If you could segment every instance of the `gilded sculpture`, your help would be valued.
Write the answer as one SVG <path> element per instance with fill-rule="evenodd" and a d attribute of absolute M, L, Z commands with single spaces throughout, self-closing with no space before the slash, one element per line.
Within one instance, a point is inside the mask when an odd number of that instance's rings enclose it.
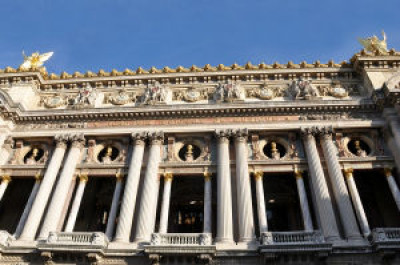
<path fill-rule="evenodd" d="M 44 64 L 44 62 L 50 59 L 54 53 L 52 52 L 45 53 L 43 54 L 39 54 L 39 52 L 35 52 L 28 56 L 26 56 L 24 52 L 23 50 L 22 54 L 24 58 L 24 62 L 20 65 L 20 69 L 26 70 L 35 69 L 39 68 L 40 67 Z"/>
<path fill-rule="evenodd" d="M 358 38 L 358 40 L 363 47 L 364 47 L 366 51 L 373 52 L 379 52 L 384 53 L 388 52 L 387 48 L 386 35 L 384 31 L 382 29 L 382 33 L 383 39 L 381 40 L 375 35 L 372 36 L 365 39 L 361 38 Z"/>

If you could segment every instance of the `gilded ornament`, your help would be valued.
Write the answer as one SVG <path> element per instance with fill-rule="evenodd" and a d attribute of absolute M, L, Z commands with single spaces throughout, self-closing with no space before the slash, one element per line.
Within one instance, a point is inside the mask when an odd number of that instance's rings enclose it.
<path fill-rule="evenodd" d="M 372 36 L 365 39 L 361 38 L 358 38 L 359 43 L 363 46 L 366 51 L 373 52 L 386 53 L 388 52 L 387 48 L 386 35 L 384 31 L 382 29 L 382 35 L 383 39 L 381 40 L 375 35 Z"/>
<path fill-rule="evenodd" d="M 41 67 L 44 63 L 46 61 L 50 59 L 54 53 L 52 52 L 45 53 L 43 54 L 39 54 L 39 52 L 35 52 L 28 56 L 25 55 L 24 50 L 22 53 L 24 60 L 24 62 L 20 65 L 20 69 L 25 70 L 37 69 L 37 68 Z"/>

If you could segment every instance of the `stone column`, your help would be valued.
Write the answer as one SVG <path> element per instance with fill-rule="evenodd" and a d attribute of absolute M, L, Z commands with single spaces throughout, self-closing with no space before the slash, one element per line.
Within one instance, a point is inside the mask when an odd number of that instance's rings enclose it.
<path fill-rule="evenodd" d="M 114 232 L 115 225 L 117 214 L 122 187 L 123 181 L 123 176 L 121 173 L 117 173 L 116 176 L 116 184 L 114 192 L 110 211 L 109 216 L 107 221 L 107 225 L 105 233 L 107 237 L 111 240 Z"/>
<path fill-rule="evenodd" d="M 173 177 L 172 173 L 165 173 L 164 176 L 164 184 L 163 197 L 161 209 L 160 220 L 160 224 L 159 233 L 167 233 L 168 224 L 169 210 L 170 203 L 171 189 Z"/>
<path fill-rule="evenodd" d="M 230 131 L 217 131 L 216 136 L 218 140 L 218 144 L 217 175 L 217 233 L 216 242 L 221 243 L 233 244 L 233 230 L 232 207 L 231 175 L 230 169 L 229 148 L 229 141 Z"/>
<path fill-rule="evenodd" d="M 80 174 L 79 177 L 79 182 L 75 195 L 74 199 L 69 215 L 66 226 L 64 230 L 66 232 L 73 232 L 73 231 L 78 213 L 86 185 L 88 181 L 88 177 L 87 174 Z"/>
<path fill-rule="evenodd" d="M 301 171 L 295 171 L 296 182 L 297 186 L 298 193 L 303 220 L 304 228 L 305 231 L 310 232 L 314 230 L 313 227 L 311 215 L 309 208 L 309 205 L 306 192 L 305 189 L 304 183 L 303 176 Z"/>
<path fill-rule="evenodd" d="M 315 136 L 314 138 L 315 128 L 302 128 L 301 131 L 303 138 L 304 144 L 309 170 L 310 177 L 312 186 L 312 190 L 315 194 L 316 212 L 320 220 L 324 237 L 329 241 L 340 240 L 338 229 L 336 222 L 332 204 L 324 174 L 319 156 L 316 145 Z"/>
<path fill-rule="evenodd" d="M 256 189 L 257 209 L 259 224 L 259 226 L 260 234 L 264 232 L 268 232 L 267 216 L 266 211 L 265 200 L 263 184 L 263 177 L 264 173 L 260 171 L 256 171 L 258 172 L 254 172 L 255 183 Z"/>
<path fill-rule="evenodd" d="M 23 212 L 21 216 L 15 232 L 14 234 L 17 239 L 20 235 L 22 231 L 22 229 L 25 223 L 29 213 L 32 207 L 32 205 L 35 199 L 41 183 L 42 177 L 39 173 L 35 177 L 35 183 L 33 187 L 30 195 L 27 202 Z"/>
<path fill-rule="evenodd" d="M 400 210 L 400 192 L 397 184 L 392 174 L 392 169 L 388 168 L 385 168 L 384 172 L 388 183 L 392 194 L 399 210 Z"/>
<path fill-rule="evenodd" d="M 398 150 L 400 150 L 400 122 L 394 118 L 390 120 L 390 125 L 393 136 L 396 143 L 397 149 Z"/>
<path fill-rule="evenodd" d="M 253 215 L 252 202 L 251 191 L 250 178 L 248 168 L 247 136 L 248 137 L 247 129 L 236 131 L 234 135 L 235 139 L 236 168 L 236 176 L 237 198 L 237 202 L 239 222 L 239 242 L 251 242 L 255 240 L 255 235 Z"/>
<path fill-rule="evenodd" d="M 71 138 L 72 142 L 71 147 L 60 175 L 54 192 L 48 208 L 47 213 L 45 218 L 38 238 L 42 240 L 48 237 L 49 232 L 53 231 L 57 231 L 57 226 L 61 216 L 63 208 L 61 207 L 64 205 L 73 176 L 75 172 L 76 166 L 80 158 L 81 154 L 81 150 L 84 144 L 84 139 L 83 135 L 73 135 Z"/>
<path fill-rule="evenodd" d="M 163 132 L 149 134 L 150 144 L 149 156 L 144 179 L 142 195 L 139 214 L 137 224 L 135 242 L 149 242 L 151 238 L 151 235 L 154 231 L 155 226 L 157 205 L 159 190 L 159 174 L 158 176 L 159 165 L 161 158 L 161 149 L 164 137 Z"/>
<path fill-rule="evenodd" d="M 134 146 L 130 162 L 128 174 L 124 190 L 123 198 L 121 203 L 121 207 L 116 232 L 115 241 L 120 242 L 127 243 L 129 242 L 132 226 L 136 203 L 137 193 L 140 179 L 140 175 L 142 166 L 144 150 L 146 134 L 142 133 L 133 133 L 132 136 Z"/>
<path fill-rule="evenodd" d="M 353 170 L 352 168 L 348 168 L 344 170 L 345 176 L 350 194 L 352 198 L 353 205 L 360 225 L 361 230 L 364 236 L 364 237 L 368 237 L 371 233 L 366 215 L 359 195 L 358 190 L 355 183 L 353 175 Z"/>
<path fill-rule="evenodd" d="M 7 175 L 3 175 L 2 177 L 2 181 L 0 185 L 0 201 L 1 201 L 8 186 L 11 181 L 11 177 Z"/>
<path fill-rule="evenodd" d="M 55 137 L 56 142 L 56 146 L 55 150 L 52 155 L 51 159 L 44 176 L 38 192 L 32 206 L 27 218 L 19 239 L 29 241 L 34 239 L 41 220 L 42 216 L 47 204 L 50 195 L 64 156 L 66 148 L 67 137 L 64 135 L 59 135 Z"/>
<path fill-rule="evenodd" d="M 351 203 L 350 199 L 342 172 L 341 167 L 338 160 L 338 152 L 332 140 L 332 129 L 325 127 L 320 129 L 321 143 L 324 155 L 328 170 L 329 176 L 332 186 L 333 193 L 339 210 L 340 219 L 343 225 L 344 231 L 346 238 L 351 239 L 361 239 L 361 235 L 358 228 L 356 219 Z"/>
<path fill-rule="evenodd" d="M 204 214 L 203 221 L 204 219 L 203 228 L 203 233 L 212 233 L 212 191 L 211 178 L 212 174 L 209 172 L 205 172 L 203 173 L 204 177 Z"/>

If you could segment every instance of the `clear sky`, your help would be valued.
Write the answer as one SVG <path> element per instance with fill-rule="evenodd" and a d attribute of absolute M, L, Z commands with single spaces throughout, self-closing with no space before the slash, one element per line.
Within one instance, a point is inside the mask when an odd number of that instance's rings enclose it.
<path fill-rule="evenodd" d="M 121 71 L 126 68 L 135 69 L 140 66 L 147 69 L 153 66 L 160 68 L 166 66 L 175 67 L 179 65 L 188 67 L 194 64 L 198 66 L 236 63 L 243 64 L 249 61 L 255 64 L 260 62 L 271 63 L 275 61 L 285 63 L 290 60 L 297 63 L 304 60 L 311 62 L 318 60 L 325 62 L 331 59 L 338 61 L 350 59 L 353 54 L 361 49 L 356 37 L 367 37 L 374 34 L 379 36 L 382 29 L 386 31 L 388 38 L 388 47 L 400 50 L 400 0 L 364 0 L 360 1 L 344 0 L 245 0 L 154 0 L 150 1 L 122 0 L 16 0 L 12 1 L 0 0 L 0 69 L 8 66 L 17 67 L 22 61 L 21 51 L 25 50 L 27 54 L 37 50 L 41 52 L 55 51 L 54 55 L 46 65 L 48 71 L 58 73 L 65 71 L 71 73 L 75 71 L 85 72 L 89 70 L 97 72 L 100 68 L 110 72 L 114 68 Z"/>

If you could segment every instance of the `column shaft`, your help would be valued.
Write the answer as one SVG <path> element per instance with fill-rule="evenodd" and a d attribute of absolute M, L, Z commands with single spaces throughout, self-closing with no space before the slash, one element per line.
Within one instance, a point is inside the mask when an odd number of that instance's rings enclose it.
<path fill-rule="evenodd" d="M 319 218 L 321 222 L 322 230 L 324 235 L 327 240 L 332 241 L 340 239 L 338 228 L 336 222 L 332 204 L 327 185 L 324 175 L 320 159 L 318 153 L 314 136 L 313 137 L 312 133 L 309 128 L 303 130 L 304 145 L 308 163 L 310 176 L 311 180 L 312 188 L 316 198 L 316 211 Z"/>
<path fill-rule="evenodd" d="M 32 206 L 27 218 L 24 226 L 21 233 L 20 240 L 25 240 L 29 241 L 34 239 L 41 220 L 42 216 L 47 204 L 50 195 L 64 156 L 66 148 L 66 137 L 62 136 L 55 137 L 58 142 L 55 150 L 52 156 L 41 184 L 38 192 Z"/>
<path fill-rule="evenodd" d="M 311 215 L 309 208 L 309 205 L 303 179 L 302 172 L 297 171 L 296 173 L 295 171 L 296 177 L 296 181 L 298 193 L 300 204 L 303 220 L 304 230 L 309 232 L 313 231 L 313 227 Z"/>
<path fill-rule="evenodd" d="M 64 230 L 66 232 L 73 232 L 76 220 L 80 207 L 85 188 L 88 180 L 88 176 L 86 175 L 79 175 L 80 181 L 75 194 L 74 201 L 73 201 L 69 215 L 66 226 Z"/>
<path fill-rule="evenodd" d="M 387 168 L 385 170 L 385 174 L 388 184 L 398 209 L 400 210 L 400 192 L 397 184 L 391 172 L 391 169 Z"/>
<path fill-rule="evenodd" d="M 351 169 L 345 169 L 345 176 L 350 194 L 352 198 L 352 200 L 356 213 L 360 226 L 362 232 L 364 236 L 364 237 L 368 237 L 371 233 L 366 215 L 356 186 L 353 175 L 353 170 Z"/>
<path fill-rule="evenodd" d="M 2 181 L 0 185 L 0 201 L 2 200 L 2 196 L 3 197 L 6 190 L 11 180 L 10 176 L 6 175 L 5 174 L 2 178 Z"/>
<path fill-rule="evenodd" d="M 208 172 L 204 172 L 204 216 L 203 233 L 212 233 L 212 192 L 211 177 L 211 173 Z"/>
<path fill-rule="evenodd" d="M 110 211 L 107 223 L 107 225 L 105 233 L 107 237 L 111 240 L 114 232 L 115 225 L 120 197 L 121 192 L 122 188 L 123 180 L 122 176 L 118 173 L 117 174 L 117 179 L 115 188 L 114 192 Z"/>
<path fill-rule="evenodd" d="M 257 210 L 258 215 L 259 225 L 260 234 L 264 232 L 268 232 L 267 216 L 266 211 L 265 200 L 263 182 L 263 172 L 259 171 L 254 173 L 256 190 Z"/>
<path fill-rule="evenodd" d="M 35 199 L 38 192 L 40 186 L 41 180 L 42 179 L 40 175 L 35 176 L 35 178 L 36 180 L 31 192 L 31 193 L 26 204 L 23 212 L 21 216 L 15 232 L 14 234 L 17 239 L 20 235 L 22 231 L 22 229 L 25 223 L 29 213 L 32 207 L 32 205 Z"/>
<path fill-rule="evenodd" d="M 357 224 L 356 220 L 344 179 L 339 162 L 337 156 L 338 151 L 333 142 L 331 133 L 328 132 L 322 135 L 321 143 L 324 155 L 327 165 L 329 176 L 332 186 L 333 193 L 335 197 L 335 200 L 338 206 L 340 219 L 343 225 L 344 231 L 346 238 L 353 239 L 360 239 L 361 237 Z"/>
<path fill-rule="evenodd" d="M 57 227 L 63 210 L 62 205 L 64 205 L 73 176 L 75 172 L 76 166 L 80 158 L 81 150 L 83 143 L 83 139 L 79 138 L 78 140 L 74 140 L 72 144 L 58 181 L 45 218 L 39 235 L 39 239 L 46 239 L 50 231 L 57 231 Z"/>
<path fill-rule="evenodd" d="M 128 243 L 131 232 L 136 203 L 137 193 L 139 184 L 140 176 L 142 165 L 145 142 L 144 141 L 144 135 L 136 134 L 132 135 L 134 142 L 134 147 L 130 162 L 130 164 L 127 178 L 124 191 L 119 218 L 116 231 L 115 241 Z"/>
<path fill-rule="evenodd" d="M 250 178 L 248 170 L 248 163 L 247 140 L 247 131 L 237 131 L 235 135 L 235 142 L 236 164 L 236 175 L 237 199 L 237 203 L 239 219 L 239 242 L 249 242 L 255 240 L 255 235 L 253 215 L 252 202 L 251 191 Z"/>
<path fill-rule="evenodd" d="M 151 238 L 151 235 L 154 231 L 155 226 L 157 205 L 159 190 L 159 174 L 158 176 L 159 165 L 161 158 L 161 147 L 163 136 L 161 135 L 152 135 L 151 143 L 149 152 L 149 156 L 143 186 L 142 197 L 140 205 L 139 218 L 138 216 L 135 242 L 149 242 Z"/>
<path fill-rule="evenodd" d="M 231 179 L 230 165 L 229 154 L 229 139 L 226 132 L 221 132 L 217 135 L 218 139 L 217 182 L 217 236 L 216 241 L 220 243 L 233 243 L 233 235 L 232 202 Z"/>
<path fill-rule="evenodd" d="M 160 220 L 160 224 L 159 233 L 167 233 L 168 223 L 169 210 L 170 202 L 171 191 L 172 181 L 173 177 L 171 173 L 168 173 L 164 174 L 164 184 L 163 197 L 161 209 Z"/>

